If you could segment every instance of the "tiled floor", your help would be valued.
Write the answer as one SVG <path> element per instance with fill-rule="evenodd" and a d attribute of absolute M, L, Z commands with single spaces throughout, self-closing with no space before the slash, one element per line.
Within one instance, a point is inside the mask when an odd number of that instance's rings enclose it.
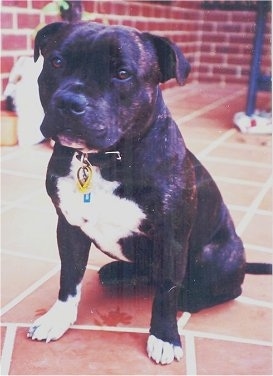
<path fill-rule="evenodd" d="M 59 264 L 55 235 L 56 215 L 44 187 L 45 170 L 52 149 L 45 144 L 25 148 L 15 147 L 2 149 L 2 374 L 19 375 L 78 374 L 132 374 L 243 375 L 272 375 L 272 349 L 271 345 L 272 319 L 272 280 L 270 276 L 246 276 L 242 296 L 236 300 L 195 314 L 179 313 L 179 326 L 185 354 L 183 361 L 166 366 L 156 365 L 147 358 L 145 350 L 150 315 L 151 297 L 149 291 L 126 292 L 121 296 L 112 291 L 103 289 L 98 282 L 97 270 L 110 259 L 94 249 L 90 254 L 77 323 L 60 340 L 48 344 L 32 341 L 26 337 L 27 326 L 38 316 L 47 311 L 55 299 L 58 290 Z M 246 87 L 189 84 L 183 88 L 175 88 L 165 92 L 166 101 L 179 125 L 190 149 L 199 157 L 215 178 L 232 213 L 237 229 L 245 244 L 248 260 L 272 262 L 271 244 L 271 136 L 243 135 L 232 126 L 232 117 L 235 112 L 243 110 L 245 106 Z M 266 109 L 270 102 L 269 95 L 259 94 L 258 107 Z"/>

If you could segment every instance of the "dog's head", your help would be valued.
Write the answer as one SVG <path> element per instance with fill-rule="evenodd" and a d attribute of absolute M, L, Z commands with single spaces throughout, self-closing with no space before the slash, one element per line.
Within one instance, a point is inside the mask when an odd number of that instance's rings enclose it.
<path fill-rule="evenodd" d="M 190 69 L 189 65 L 179 48 L 168 40 L 148 33 L 142 33 L 135 29 L 121 26 L 107 26 L 90 22 L 82 22 L 77 24 L 59 23 L 52 23 L 39 31 L 36 37 L 34 55 L 35 61 L 42 54 L 44 58 L 44 65 L 39 80 L 40 99 L 46 115 L 41 126 L 41 130 L 45 137 L 51 137 L 61 144 L 79 149 L 98 150 L 108 150 L 114 147 L 123 139 L 129 138 L 139 138 L 154 121 L 156 114 L 156 100 L 158 93 L 158 84 L 175 77 L 181 85 L 187 76 Z"/>

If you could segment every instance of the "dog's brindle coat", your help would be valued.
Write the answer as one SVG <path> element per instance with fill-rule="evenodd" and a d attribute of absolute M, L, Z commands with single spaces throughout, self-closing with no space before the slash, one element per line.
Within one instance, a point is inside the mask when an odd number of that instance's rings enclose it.
<path fill-rule="evenodd" d="M 56 141 L 48 169 L 46 186 L 58 213 L 57 237 L 61 261 L 60 294 L 55 305 L 30 328 L 28 336 L 34 339 L 49 341 L 60 337 L 76 319 L 82 279 L 85 271 L 91 242 L 104 252 L 121 261 L 104 266 L 99 273 L 103 283 L 111 284 L 111 279 L 124 278 L 124 283 L 129 283 L 126 278 L 146 275 L 156 287 L 147 349 L 149 357 L 158 363 L 165 364 L 182 357 L 181 343 L 177 328 L 176 315 L 178 309 L 193 312 L 240 296 L 246 266 L 243 245 L 235 231 L 233 222 L 215 183 L 207 171 L 186 147 L 183 138 L 164 103 L 158 84 L 175 77 L 179 84 L 183 83 L 189 72 L 189 64 L 179 49 L 167 39 L 125 27 L 107 26 L 94 23 L 81 23 L 77 24 L 53 23 L 39 31 L 35 43 L 35 60 L 39 57 L 40 51 L 44 58 L 44 66 L 39 79 L 40 97 L 45 113 L 41 129 L 45 137 L 51 137 Z M 76 180 L 77 171 L 81 165 L 81 153 L 87 153 L 93 170 L 91 203 L 84 203 L 83 194 L 77 189 Z M 116 154 L 104 154 L 110 151 L 120 151 L 121 161 Z"/>

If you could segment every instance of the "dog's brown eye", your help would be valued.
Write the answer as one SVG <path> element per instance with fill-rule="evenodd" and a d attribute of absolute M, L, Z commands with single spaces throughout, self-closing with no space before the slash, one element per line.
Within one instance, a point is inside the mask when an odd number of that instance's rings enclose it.
<path fill-rule="evenodd" d="M 62 59 L 59 57 L 54 57 L 53 59 L 52 57 L 51 63 L 52 67 L 53 67 L 57 69 L 62 67 L 63 63 Z"/>
<path fill-rule="evenodd" d="M 124 80 L 130 77 L 130 76 L 129 72 L 123 69 L 120 69 L 117 73 L 117 78 L 120 80 Z"/>

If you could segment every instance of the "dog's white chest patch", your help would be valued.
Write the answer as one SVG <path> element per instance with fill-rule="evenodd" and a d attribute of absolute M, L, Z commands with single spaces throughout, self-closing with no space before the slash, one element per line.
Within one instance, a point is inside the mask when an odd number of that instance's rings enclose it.
<path fill-rule="evenodd" d="M 118 242 L 122 238 L 126 238 L 134 233 L 138 233 L 141 222 L 146 216 L 135 202 L 117 196 L 113 193 L 120 183 L 116 182 L 109 182 L 102 178 L 99 167 L 92 166 L 92 187 L 90 193 L 90 202 L 84 202 L 84 195 L 79 189 L 77 185 L 77 172 L 80 166 L 80 162 L 74 157 L 72 161 L 71 168 L 69 175 L 58 179 L 57 187 L 60 202 L 59 207 L 69 223 L 80 227 L 84 233 L 90 237 L 102 251 L 108 253 L 114 258 L 129 261 L 122 253 L 121 247 Z"/>

